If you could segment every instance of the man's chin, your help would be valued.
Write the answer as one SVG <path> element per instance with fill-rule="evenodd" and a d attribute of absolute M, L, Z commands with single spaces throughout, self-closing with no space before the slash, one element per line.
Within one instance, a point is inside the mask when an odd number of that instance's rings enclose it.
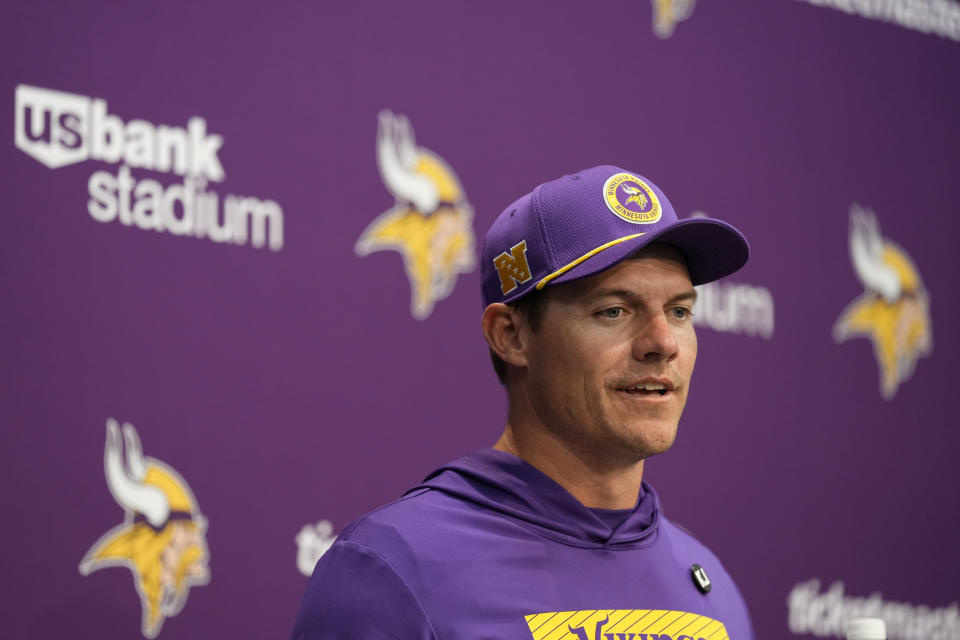
<path fill-rule="evenodd" d="M 625 444 L 624 449 L 630 452 L 633 458 L 639 461 L 668 451 L 676 441 L 677 429 L 676 425 L 666 423 L 652 424 L 648 423 L 630 430 L 631 436 Z"/>

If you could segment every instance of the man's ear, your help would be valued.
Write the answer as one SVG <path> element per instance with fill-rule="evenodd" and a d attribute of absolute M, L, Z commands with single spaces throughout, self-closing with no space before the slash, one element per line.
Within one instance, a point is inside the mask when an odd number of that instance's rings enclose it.
<path fill-rule="evenodd" d="M 521 313 L 511 306 L 501 303 L 493 303 L 485 308 L 482 318 L 482 330 L 490 348 L 497 356 L 510 365 L 521 367 L 527 365 L 526 348 L 526 333 L 528 329 L 524 318 Z"/>

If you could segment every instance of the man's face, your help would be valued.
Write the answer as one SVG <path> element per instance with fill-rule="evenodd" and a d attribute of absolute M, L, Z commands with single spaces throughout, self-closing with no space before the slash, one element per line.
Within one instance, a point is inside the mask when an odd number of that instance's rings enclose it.
<path fill-rule="evenodd" d="M 674 442 L 678 424 L 686 399 L 698 347 L 690 313 L 695 295 L 684 260 L 678 250 L 662 245 L 654 245 L 598 275 L 556 286 L 549 292 L 539 329 L 528 336 L 526 386 L 538 424 L 577 452 L 612 463 L 632 463 L 668 449 Z"/>

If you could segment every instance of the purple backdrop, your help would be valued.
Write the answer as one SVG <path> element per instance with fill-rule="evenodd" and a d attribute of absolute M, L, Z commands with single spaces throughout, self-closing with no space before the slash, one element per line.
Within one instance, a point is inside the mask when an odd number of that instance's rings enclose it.
<path fill-rule="evenodd" d="M 714 549 L 741 584 L 760 638 L 838 637 L 838 618 L 859 610 L 887 615 L 892 638 L 960 638 L 955 458 L 960 438 L 947 412 L 960 346 L 948 323 L 958 315 L 955 176 L 960 145 L 960 5 L 952 0 L 720 2 L 430 2 L 122 4 L 14 1 L 1 8 L 0 118 L 12 133 L 0 149 L 7 205 L 1 218 L 4 373 L 2 459 L 4 638 L 208 637 L 285 637 L 307 578 L 298 569 L 298 548 L 347 522 L 397 495 L 442 461 L 494 442 L 506 409 L 481 337 L 478 269 L 458 274 L 423 319 L 414 318 L 402 253 L 354 249 L 369 224 L 397 203 L 377 168 L 378 113 L 408 117 L 422 158 L 432 151 L 457 178 L 478 239 L 504 206 L 539 182 L 604 161 L 656 179 L 683 217 L 701 212 L 736 223 L 751 239 L 753 258 L 744 270 L 701 294 L 699 364 L 677 446 L 646 466 L 668 514 Z M 164 497 L 183 523 L 208 523 L 184 584 L 194 583 L 178 614 L 168 611 L 150 631 L 131 570 L 103 565 L 80 570 L 81 562 L 125 516 L 103 473 L 106 419 L 134 425 L 149 466 L 174 478 Z M 845 341 L 834 327 L 849 304 L 867 295 Z M 850 230 L 853 208 L 857 247 L 867 247 L 866 266 L 853 267 Z M 886 278 L 893 290 L 879 297 L 869 283 Z M 884 366 L 895 388 L 880 389 Z"/>

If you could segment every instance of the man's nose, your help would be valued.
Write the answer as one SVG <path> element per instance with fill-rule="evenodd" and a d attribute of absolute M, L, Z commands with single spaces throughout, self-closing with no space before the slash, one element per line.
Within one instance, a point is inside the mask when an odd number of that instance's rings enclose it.
<path fill-rule="evenodd" d="M 633 343 L 633 356 L 639 360 L 659 360 L 670 361 L 677 357 L 679 349 L 679 344 L 675 334 L 675 329 L 665 314 L 661 313 L 653 314 L 639 327 Z"/>

